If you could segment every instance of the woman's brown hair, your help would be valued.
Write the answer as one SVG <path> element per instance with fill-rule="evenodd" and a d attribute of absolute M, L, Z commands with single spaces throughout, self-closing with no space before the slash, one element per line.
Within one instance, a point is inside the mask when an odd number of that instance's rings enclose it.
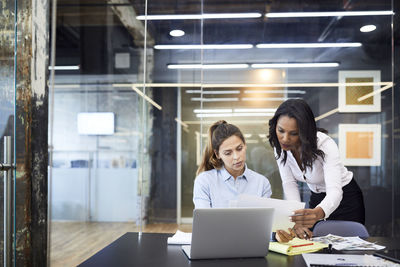
<path fill-rule="evenodd" d="M 216 152 L 218 152 L 221 144 L 228 138 L 232 136 L 236 136 L 240 138 L 245 145 L 245 140 L 243 135 L 238 127 L 232 124 L 230 124 L 223 120 L 220 120 L 211 125 L 208 132 L 208 142 L 203 154 L 202 160 L 197 170 L 196 175 L 198 175 L 202 172 L 207 171 L 213 169 L 217 169 L 222 168 L 223 164 L 222 160 L 217 158 Z"/>

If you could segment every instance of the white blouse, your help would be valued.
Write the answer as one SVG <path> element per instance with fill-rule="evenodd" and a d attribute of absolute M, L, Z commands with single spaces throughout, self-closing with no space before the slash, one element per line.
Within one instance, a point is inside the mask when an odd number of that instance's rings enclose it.
<path fill-rule="evenodd" d="M 300 195 L 297 181 L 308 183 L 307 184 L 310 190 L 316 193 L 326 192 L 326 196 L 317 207 L 321 207 L 325 213 L 325 218 L 329 217 L 332 212 L 336 210 L 342 200 L 343 194 L 342 188 L 350 182 L 353 176 L 352 172 L 346 169 L 340 159 L 339 149 L 333 139 L 327 135 L 321 132 L 317 132 L 317 147 L 324 152 L 325 156 L 324 161 L 320 156 L 314 161 L 312 170 L 308 167 L 303 172 L 299 167 L 293 154 L 289 151 L 287 153 L 287 158 L 285 166 L 282 161 L 284 155 L 282 150 L 282 155 L 278 160 L 278 164 L 285 196 L 286 199 L 300 201 Z"/>

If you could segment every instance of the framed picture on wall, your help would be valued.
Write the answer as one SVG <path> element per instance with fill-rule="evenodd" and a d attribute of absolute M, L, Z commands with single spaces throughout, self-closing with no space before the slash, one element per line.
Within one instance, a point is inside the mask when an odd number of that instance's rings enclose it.
<path fill-rule="evenodd" d="M 341 158 L 345 166 L 381 166 L 381 124 L 339 124 L 339 149 Z"/>
<path fill-rule="evenodd" d="M 365 70 L 361 71 L 339 71 L 338 74 L 339 90 L 338 94 L 339 98 L 338 103 L 339 101 L 339 112 L 381 112 L 381 97 L 380 93 L 377 93 L 372 96 L 360 101 L 358 99 L 363 96 L 378 90 L 380 89 L 381 75 L 379 70 Z M 356 83 L 368 83 L 368 85 L 353 85 Z"/>

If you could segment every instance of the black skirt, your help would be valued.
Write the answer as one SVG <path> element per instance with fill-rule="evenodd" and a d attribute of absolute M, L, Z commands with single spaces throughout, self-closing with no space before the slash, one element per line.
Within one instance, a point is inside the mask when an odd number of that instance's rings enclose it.
<path fill-rule="evenodd" d="M 354 178 L 353 178 L 350 183 L 342 188 L 343 192 L 343 197 L 338 207 L 326 220 L 339 220 L 354 221 L 365 225 L 365 210 L 363 196 L 362 192 L 360 188 L 356 182 Z M 327 193 L 315 193 L 311 191 L 311 195 L 309 203 L 309 208 L 315 208 L 325 197 Z"/>

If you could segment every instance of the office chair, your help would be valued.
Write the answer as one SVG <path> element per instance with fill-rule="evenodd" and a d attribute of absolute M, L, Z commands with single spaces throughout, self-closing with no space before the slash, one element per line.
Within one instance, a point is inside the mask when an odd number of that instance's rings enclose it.
<path fill-rule="evenodd" d="M 330 220 L 326 220 L 328 221 L 323 221 L 319 222 L 314 226 L 313 233 L 314 236 L 324 236 L 330 234 L 347 237 L 352 236 L 358 236 L 361 238 L 368 238 L 369 234 L 365 226 L 360 223 L 352 221 Z"/>

